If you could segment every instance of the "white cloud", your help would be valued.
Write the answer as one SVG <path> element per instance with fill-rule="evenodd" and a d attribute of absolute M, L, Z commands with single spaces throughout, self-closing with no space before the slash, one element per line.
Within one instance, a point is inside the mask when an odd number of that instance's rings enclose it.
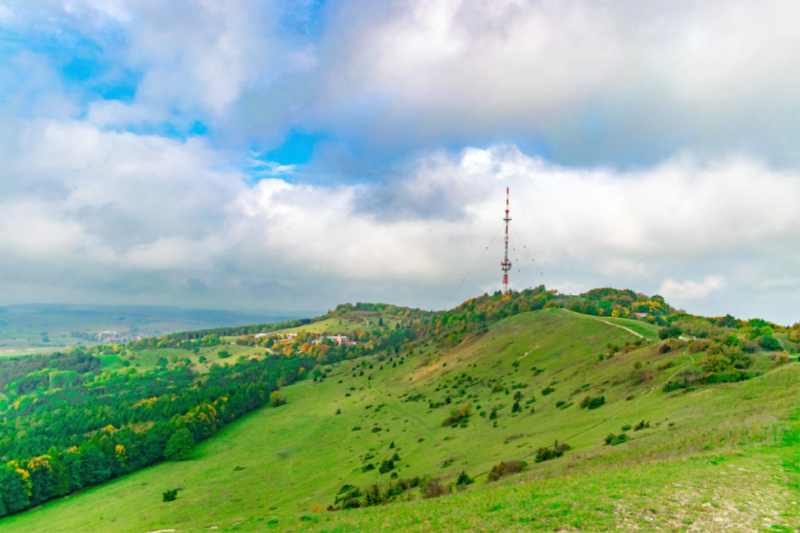
<path fill-rule="evenodd" d="M 560 287 L 623 286 L 652 292 L 668 277 L 660 289 L 678 300 L 756 290 L 739 282 L 735 269 L 769 263 L 771 279 L 794 279 L 795 258 L 785 244 L 800 236 L 800 218 L 793 201 L 800 196 L 800 177 L 795 173 L 775 171 L 748 160 L 731 159 L 704 166 L 682 157 L 647 171 L 621 173 L 603 169 L 569 169 L 524 154 L 512 146 L 501 145 L 485 150 L 470 148 L 456 154 L 438 152 L 419 157 L 401 180 L 386 184 L 333 185 L 293 184 L 271 177 L 248 187 L 249 177 L 227 166 L 221 155 L 200 139 L 182 141 L 106 131 L 78 122 L 21 122 L 14 143 L 19 149 L 0 156 L 0 269 L 5 297 L 22 298 L 38 283 L 43 294 L 48 284 L 95 288 L 101 279 L 116 284 L 116 293 L 105 291 L 104 298 L 121 299 L 133 286 L 142 286 L 138 294 L 156 299 L 164 296 L 198 305 L 226 301 L 252 306 L 263 299 L 252 287 L 284 286 L 283 293 L 296 296 L 281 301 L 305 308 L 329 305 L 352 297 L 353 286 L 376 299 L 410 298 L 409 303 L 437 308 L 502 226 L 505 186 L 511 187 L 512 261 L 527 268 L 510 274 L 514 286 L 540 284 L 543 276 L 529 264 L 530 252 L 545 275 Z M 470 276 L 464 294 L 499 283 L 500 239 L 496 239 Z M 721 286 L 721 278 L 711 277 L 702 283 L 670 281 L 679 275 L 692 280 L 705 268 L 735 280 Z M 191 279 L 201 279 L 209 291 L 196 294 L 187 292 Z M 774 291 L 782 306 L 789 306 L 785 286 Z M 38 281 L 32 282 L 25 270 L 35 264 Z M 757 270 L 750 282 L 768 274 Z"/>
<path fill-rule="evenodd" d="M 725 280 L 720 276 L 709 276 L 699 283 L 689 280 L 687 280 L 682 283 L 677 282 L 671 278 L 666 279 L 662 284 L 658 292 L 670 301 L 680 302 L 688 300 L 698 299 L 707 297 L 712 291 L 719 290 L 724 287 Z"/>
<path fill-rule="evenodd" d="M 102 53 L 119 67 L 141 74 L 134 102 L 112 104 L 88 100 L 88 118 L 98 125 L 121 127 L 199 120 L 213 127 L 218 139 L 278 144 L 288 128 L 332 132 L 352 149 L 383 153 L 442 146 L 485 146 L 490 139 L 504 139 L 546 148 L 552 159 L 581 165 L 611 162 L 626 165 L 660 161 L 685 148 L 716 159 L 737 152 L 783 166 L 796 165 L 800 138 L 796 122 L 800 81 L 795 53 L 800 44 L 794 21 L 800 17 L 800 3 L 784 0 L 738 0 L 711 2 L 598 4 L 589 0 L 542 2 L 515 0 L 407 0 L 389 3 L 350 0 L 319 11 L 320 38 L 309 38 L 285 25 L 292 10 L 308 10 L 305 2 L 222 0 L 157 2 L 153 0 L 82 1 L 18 0 L 9 4 L 16 15 L 4 24 L 21 33 L 33 28 L 60 36 L 67 27 L 107 47 Z M 36 116 L 49 117 L 46 107 Z"/>
<path fill-rule="evenodd" d="M 59 66 L 40 53 L 21 52 L 0 67 L 0 295 L 20 301 L 35 295 L 98 295 L 102 298 L 206 305 L 255 306 L 274 296 L 273 306 L 323 307 L 345 299 L 405 299 L 405 303 L 436 308 L 501 225 L 504 187 L 511 186 L 514 245 L 522 238 L 553 283 L 565 289 L 612 285 L 670 293 L 693 303 L 700 312 L 737 312 L 754 301 L 762 315 L 789 320 L 798 286 L 796 248 L 800 233 L 797 112 L 800 84 L 794 52 L 800 45 L 796 24 L 800 4 L 777 0 L 759 1 L 605 4 L 582 0 L 564 2 L 415 0 L 387 3 L 350 0 L 321 11 L 319 36 L 310 37 L 285 25 L 286 4 L 280 1 L 16 0 L 0 12 L 0 24 L 11 31 L 82 35 L 102 46 L 101 59 L 142 76 L 132 103 L 100 101 L 59 79 Z M 278 143 L 289 127 L 306 132 L 324 131 L 320 159 L 307 167 L 246 160 Z M 183 141 L 123 131 L 169 124 L 183 132 L 198 119 L 211 128 L 211 136 Z M 491 250 L 476 268 L 468 293 L 497 285 L 499 257 Z M 542 276 L 535 271 L 512 276 L 512 284 L 539 284 Z M 191 292 L 199 279 L 206 292 Z M 548 154 L 548 159 L 526 155 L 534 151 Z"/>

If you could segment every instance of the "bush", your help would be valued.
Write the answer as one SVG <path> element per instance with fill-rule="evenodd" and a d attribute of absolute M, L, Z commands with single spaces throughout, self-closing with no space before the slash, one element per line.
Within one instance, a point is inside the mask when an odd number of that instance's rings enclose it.
<path fill-rule="evenodd" d="M 286 399 L 281 396 L 279 391 L 273 391 L 270 396 L 270 403 L 273 407 L 277 407 L 283 405 L 287 403 Z"/>
<path fill-rule="evenodd" d="M 544 396 L 546 396 L 550 394 L 555 391 L 555 389 L 549 386 L 548 387 L 542 390 L 541 393 Z"/>
<path fill-rule="evenodd" d="M 560 444 L 556 440 L 552 448 L 546 447 L 541 448 L 537 451 L 537 455 L 535 461 L 537 463 L 556 458 L 561 457 L 567 451 L 572 448 L 566 443 Z"/>
<path fill-rule="evenodd" d="M 438 479 L 427 481 L 422 490 L 423 494 L 423 498 L 428 499 L 436 498 L 450 493 L 449 488 L 441 483 Z"/>
<path fill-rule="evenodd" d="M 642 430 L 646 428 L 650 428 L 650 423 L 643 420 L 642 420 L 634 427 L 634 431 L 638 431 Z"/>
<path fill-rule="evenodd" d="M 783 346 L 781 344 L 778 339 L 777 339 L 771 335 L 763 335 L 759 340 L 759 345 L 763 350 L 768 351 L 779 351 L 783 350 Z"/>
<path fill-rule="evenodd" d="M 222 359 L 228 358 L 232 355 L 226 350 L 221 350 L 217 352 L 217 354 L 221 360 Z"/>
<path fill-rule="evenodd" d="M 751 354 L 756 352 L 759 346 L 758 343 L 754 342 L 755 341 L 750 341 L 745 344 L 742 348 L 743 351 L 747 353 L 751 353 Z"/>
<path fill-rule="evenodd" d="M 587 396 L 581 401 L 580 406 L 581 408 L 596 409 L 605 404 L 605 400 L 604 396 L 594 397 Z"/>
<path fill-rule="evenodd" d="M 466 426 L 466 421 L 471 415 L 471 406 L 467 404 L 451 410 L 450 415 L 446 418 L 442 424 L 443 427 L 449 426 L 452 427 L 457 427 L 461 422 L 462 426 Z"/>
<path fill-rule="evenodd" d="M 473 483 L 474 479 L 470 478 L 466 472 L 462 471 L 459 475 L 457 479 L 456 484 L 458 486 L 465 486 Z"/>
<path fill-rule="evenodd" d="M 616 435 L 610 432 L 605 438 L 605 445 L 615 445 L 620 444 L 626 442 L 628 438 L 627 434 L 623 433 Z"/>
<path fill-rule="evenodd" d="M 487 483 L 490 482 L 496 481 L 504 477 L 521 472 L 527 465 L 524 461 L 512 460 L 513 461 L 503 462 L 493 467 L 487 478 Z"/>
<path fill-rule="evenodd" d="M 374 484 L 367 488 L 364 496 L 364 500 L 365 506 L 376 506 L 381 504 L 385 501 L 384 497 L 381 493 L 379 486 L 376 484 Z"/>
<path fill-rule="evenodd" d="M 169 490 L 165 491 L 162 495 L 162 500 L 163 502 L 167 502 L 174 501 L 177 497 L 178 489 L 172 489 L 174 490 Z"/>
<path fill-rule="evenodd" d="M 625 424 L 621 429 L 623 432 L 628 431 L 632 428 L 630 424 Z"/>
<path fill-rule="evenodd" d="M 672 381 L 672 380 L 664 385 L 663 390 L 666 393 L 668 393 L 676 390 L 688 388 L 688 384 L 687 384 L 686 380 L 682 381 Z"/>
<path fill-rule="evenodd" d="M 361 507 L 361 503 L 359 499 L 362 495 L 359 487 L 347 484 L 342 487 L 336 496 L 334 504 L 338 504 L 342 501 L 342 508 L 345 509 L 357 508 Z"/>
<path fill-rule="evenodd" d="M 681 328 L 677 326 L 669 326 L 660 329 L 658 333 L 659 339 L 664 340 L 670 338 L 678 338 L 683 332 Z"/>
<path fill-rule="evenodd" d="M 519 402 L 515 402 L 512 407 L 512 413 L 515 413 L 520 412 L 521 409 L 520 406 Z"/>
<path fill-rule="evenodd" d="M 379 473 L 383 474 L 390 471 L 394 469 L 394 464 L 393 460 L 389 459 L 391 460 L 383 460 L 379 468 Z"/>

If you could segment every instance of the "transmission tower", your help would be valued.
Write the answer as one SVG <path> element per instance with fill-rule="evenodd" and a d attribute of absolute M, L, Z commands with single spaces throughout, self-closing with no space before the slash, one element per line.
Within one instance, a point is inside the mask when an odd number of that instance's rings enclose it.
<path fill-rule="evenodd" d="M 508 257 L 508 248 L 509 238 L 508 229 L 511 219 L 509 215 L 509 188 L 507 188 L 507 194 L 505 214 L 505 242 L 504 259 L 501 263 L 501 267 L 503 271 L 503 276 L 502 289 L 503 293 L 508 293 L 509 291 L 508 271 L 511 269 L 512 265 Z"/>

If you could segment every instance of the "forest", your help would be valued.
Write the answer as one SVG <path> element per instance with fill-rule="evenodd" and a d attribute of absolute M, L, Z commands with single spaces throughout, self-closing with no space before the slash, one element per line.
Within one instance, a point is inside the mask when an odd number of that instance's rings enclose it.
<path fill-rule="evenodd" d="M 5 464 L 0 465 L 0 515 L 15 513 L 37 505 L 49 499 L 62 496 L 125 474 L 166 459 L 180 459 L 197 443 L 207 438 L 224 425 L 261 406 L 279 406 L 283 401 L 278 389 L 305 377 L 314 362 L 304 357 L 269 356 L 262 359 L 241 359 L 234 364 L 212 365 L 207 374 L 196 374 L 183 360 L 140 373 L 134 366 L 110 373 L 101 372 L 101 360 L 94 354 L 78 349 L 71 352 L 0 360 L 0 392 L 7 399 L 0 401 L 0 454 Z"/>

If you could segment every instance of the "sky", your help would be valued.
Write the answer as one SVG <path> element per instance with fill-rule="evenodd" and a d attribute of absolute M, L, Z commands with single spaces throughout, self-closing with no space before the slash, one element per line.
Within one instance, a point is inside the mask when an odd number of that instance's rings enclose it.
<path fill-rule="evenodd" d="M 0 305 L 23 303 L 141 304 L 254 311 L 324 311 L 344 302 L 385 302 L 429 309 L 448 308 L 470 297 L 500 289 L 505 191 L 510 188 L 512 289 L 544 284 L 570 294 L 607 286 L 663 295 L 674 306 L 696 314 L 764 318 L 788 325 L 800 319 L 800 2 L 792 0 L 661 1 L 547 0 L 405 0 L 380 2 L 351 0 L 0 0 Z"/>

